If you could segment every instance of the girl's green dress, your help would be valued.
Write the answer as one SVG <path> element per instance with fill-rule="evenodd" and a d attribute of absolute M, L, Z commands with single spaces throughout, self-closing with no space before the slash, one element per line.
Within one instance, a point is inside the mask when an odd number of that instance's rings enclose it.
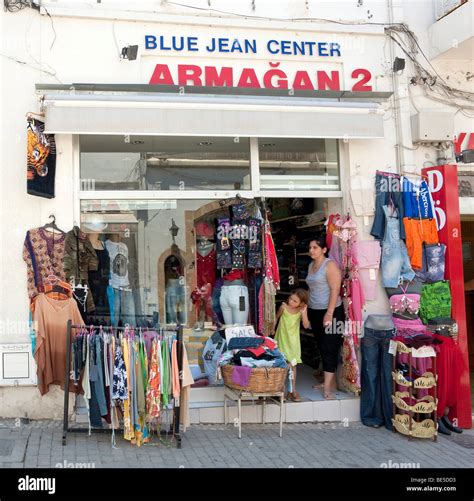
<path fill-rule="evenodd" d="M 289 363 L 294 366 L 299 363 L 302 363 L 301 356 L 300 331 L 301 312 L 295 313 L 291 313 L 285 308 L 280 318 L 275 338 L 278 344 L 278 349 L 282 352 Z"/>

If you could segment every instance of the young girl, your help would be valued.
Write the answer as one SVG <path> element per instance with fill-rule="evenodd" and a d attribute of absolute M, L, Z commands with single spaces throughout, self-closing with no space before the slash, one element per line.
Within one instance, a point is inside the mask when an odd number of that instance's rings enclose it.
<path fill-rule="evenodd" d="M 296 390 L 296 364 L 302 363 L 301 356 L 300 331 L 300 324 L 302 320 L 305 329 L 311 328 L 307 313 L 308 293 L 303 289 L 296 289 L 290 293 L 287 303 L 282 303 L 278 311 L 276 318 L 276 323 L 279 320 L 278 326 L 275 338 L 278 344 L 279 349 L 293 368 L 293 392 L 288 393 L 287 398 L 296 401 L 302 400 Z"/>

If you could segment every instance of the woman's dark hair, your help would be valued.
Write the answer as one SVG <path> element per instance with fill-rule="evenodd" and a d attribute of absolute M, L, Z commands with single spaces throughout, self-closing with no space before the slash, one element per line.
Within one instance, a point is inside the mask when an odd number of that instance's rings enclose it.
<path fill-rule="evenodd" d="M 313 242 L 313 241 L 322 249 L 326 248 L 326 252 L 324 254 L 327 258 L 328 254 L 328 250 L 326 240 L 326 235 L 325 233 L 321 233 L 316 235 L 311 239 L 309 243 Z"/>

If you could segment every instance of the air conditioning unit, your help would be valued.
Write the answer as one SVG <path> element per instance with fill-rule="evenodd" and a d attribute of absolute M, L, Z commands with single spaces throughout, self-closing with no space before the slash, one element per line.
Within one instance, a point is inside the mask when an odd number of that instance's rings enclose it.
<path fill-rule="evenodd" d="M 435 110 L 421 110 L 418 114 L 411 116 L 412 139 L 413 143 L 433 143 L 453 141 L 454 121 L 454 115 L 451 111 Z"/>
<path fill-rule="evenodd" d="M 36 371 L 36 365 L 31 348 L 31 344 L 27 343 L 21 343 L 17 344 L 0 344 L 0 386 L 33 386 L 37 384 Z"/>

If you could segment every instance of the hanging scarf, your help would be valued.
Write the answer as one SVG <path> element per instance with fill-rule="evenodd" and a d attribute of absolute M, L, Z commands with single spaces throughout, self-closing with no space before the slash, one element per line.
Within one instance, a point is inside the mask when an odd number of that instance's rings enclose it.
<path fill-rule="evenodd" d="M 159 347 L 159 342 L 155 339 L 152 343 L 150 362 L 150 367 L 146 399 L 147 415 L 148 422 L 160 418 L 160 382 L 159 359 L 158 353 Z"/>

